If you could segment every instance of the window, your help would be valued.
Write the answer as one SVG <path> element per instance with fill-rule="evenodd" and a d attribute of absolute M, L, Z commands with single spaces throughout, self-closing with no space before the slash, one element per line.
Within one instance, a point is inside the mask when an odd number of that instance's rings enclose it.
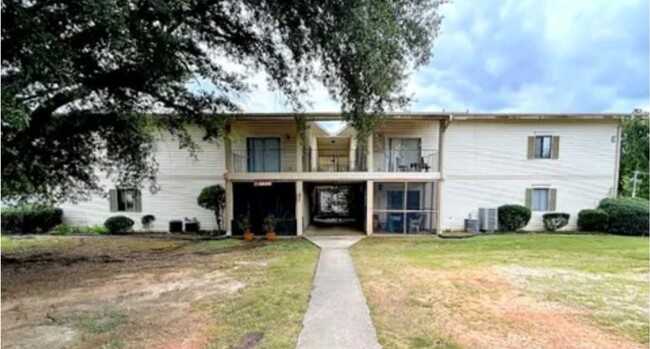
<path fill-rule="evenodd" d="M 552 136 L 548 135 L 549 136 L 535 136 L 535 148 L 534 153 L 536 159 L 550 159 L 552 152 Z"/>
<path fill-rule="evenodd" d="M 140 190 L 133 188 L 117 188 L 109 191 L 110 201 L 110 212 L 141 212 L 141 199 Z"/>
<path fill-rule="evenodd" d="M 123 212 L 134 212 L 136 207 L 137 191 L 136 189 L 117 189 L 117 210 Z"/>
<path fill-rule="evenodd" d="M 248 169 L 249 172 L 280 172 L 280 151 L 281 145 L 280 138 L 275 137 L 271 138 L 248 138 L 247 141 Z"/>
<path fill-rule="evenodd" d="M 550 211 L 550 190 L 546 188 L 534 188 L 532 194 L 532 208 L 531 206 L 532 211 Z"/>

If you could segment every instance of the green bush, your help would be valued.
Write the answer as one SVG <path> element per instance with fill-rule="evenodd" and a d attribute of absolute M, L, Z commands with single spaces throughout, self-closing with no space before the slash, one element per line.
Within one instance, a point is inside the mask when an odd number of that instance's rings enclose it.
<path fill-rule="evenodd" d="M 519 205 L 503 205 L 498 208 L 498 215 L 499 227 L 501 231 L 516 231 L 526 226 L 530 220 L 531 216 L 531 210 L 525 206 Z"/>
<path fill-rule="evenodd" d="M 69 235 L 73 233 L 74 229 L 71 225 L 64 223 L 57 225 L 54 229 L 54 235 L 63 235 L 61 236 Z"/>
<path fill-rule="evenodd" d="M 608 213 L 601 209 L 584 209 L 579 212 L 577 224 L 580 231 L 591 232 L 607 232 L 609 217 Z"/>
<path fill-rule="evenodd" d="M 222 220 L 223 212 L 225 208 L 225 204 L 226 194 L 225 190 L 222 186 L 218 185 L 214 185 L 203 188 L 197 200 L 198 205 L 206 209 L 210 210 L 214 212 L 217 225 L 218 230 L 223 230 L 222 224 Z"/>
<path fill-rule="evenodd" d="M 629 198 L 622 198 L 612 199 L 608 198 L 601 201 L 598 207 L 608 213 L 609 219 L 607 228 L 607 232 L 612 234 L 627 235 L 647 235 L 650 223 L 649 217 L 650 209 L 647 200 L 643 199 Z"/>
<path fill-rule="evenodd" d="M 1 226 L 3 234 L 23 234 L 46 233 L 62 222 L 63 211 L 59 208 L 48 206 L 42 206 L 24 205 L 15 207 L 6 207 L 2 209 L 1 218 Z"/>
<path fill-rule="evenodd" d="M 561 212 L 555 212 L 543 214 L 543 220 L 544 226 L 547 231 L 554 231 L 560 229 L 568 224 L 570 216 L 570 214 Z"/>
<path fill-rule="evenodd" d="M 106 235 L 109 231 L 105 226 L 101 225 L 91 225 L 80 228 L 81 231 L 90 234 Z"/>
<path fill-rule="evenodd" d="M 118 233 L 122 233 L 130 231 L 134 224 L 133 220 L 125 216 L 114 216 L 109 218 L 105 221 L 104 225 L 108 230 L 109 233 L 113 234 Z"/>

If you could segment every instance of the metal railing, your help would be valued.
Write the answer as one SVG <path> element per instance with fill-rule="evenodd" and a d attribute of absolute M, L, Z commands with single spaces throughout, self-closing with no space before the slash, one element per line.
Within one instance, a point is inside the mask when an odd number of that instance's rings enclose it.
<path fill-rule="evenodd" d="M 253 150 L 245 149 L 231 149 L 231 166 L 230 171 L 235 173 L 250 172 L 292 172 L 297 171 L 296 152 L 279 149 L 257 149 Z"/>
<path fill-rule="evenodd" d="M 309 148 L 303 153 L 306 158 L 304 169 L 305 172 L 360 172 L 367 171 L 367 159 L 366 152 L 358 150 L 352 151 L 348 150 L 318 149 Z"/>
<path fill-rule="evenodd" d="M 438 172 L 439 158 L 438 150 L 430 149 L 409 150 L 402 149 L 398 150 L 391 150 L 374 153 L 374 170 L 377 172 Z"/>
<path fill-rule="evenodd" d="M 277 149 L 257 149 L 253 151 L 245 149 L 231 149 L 231 163 L 230 172 L 238 173 L 247 172 L 298 172 L 298 161 L 302 162 L 303 172 L 368 172 L 367 163 L 368 152 L 358 149 L 352 152 L 348 150 L 318 149 L 307 148 L 303 150 L 302 159 L 297 159 L 296 151 Z M 439 172 L 439 155 L 438 150 L 428 149 L 421 150 L 402 150 L 374 151 L 373 156 L 373 172 Z"/>

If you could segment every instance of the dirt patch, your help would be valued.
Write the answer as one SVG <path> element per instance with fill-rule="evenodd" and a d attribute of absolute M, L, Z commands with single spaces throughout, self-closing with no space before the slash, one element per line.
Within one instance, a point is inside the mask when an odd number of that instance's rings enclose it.
<path fill-rule="evenodd" d="M 644 348 L 643 345 L 604 330 L 586 322 L 581 316 L 590 310 L 567 306 L 530 296 L 517 286 L 517 282 L 491 269 L 468 271 L 435 271 L 418 268 L 404 268 L 394 275 L 366 275 L 365 289 L 382 326 L 392 333 L 387 336 L 399 338 L 399 332 L 427 338 L 433 330 L 467 348 L 603 348 L 607 349 L 634 348 Z"/>
<path fill-rule="evenodd" d="M 224 256 L 200 255 L 180 249 L 174 244 L 164 244 L 148 250 L 139 246 L 140 242 L 127 248 L 113 246 L 103 249 L 85 240 L 86 247 L 41 254 L 11 254 L 2 257 L 2 348 L 49 348 L 68 347 L 73 341 L 76 348 L 96 348 L 108 343 L 117 343 L 128 348 L 203 348 L 211 336 L 212 316 L 198 304 L 235 296 L 244 289 L 245 284 L 228 275 Z"/>
<path fill-rule="evenodd" d="M 2 348 L 40 349 L 42 348 L 55 349 L 61 349 L 66 348 L 74 342 L 77 331 L 69 327 L 59 326 L 46 325 L 42 326 L 36 326 L 20 328 L 5 332 L 3 330 L 2 341 Z"/>
<path fill-rule="evenodd" d="M 251 349 L 256 348 L 262 339 L 264 335 L 262 332 L 252 332 L 244 335 L 240 340 L 235 346 L 234 349 Z"/>

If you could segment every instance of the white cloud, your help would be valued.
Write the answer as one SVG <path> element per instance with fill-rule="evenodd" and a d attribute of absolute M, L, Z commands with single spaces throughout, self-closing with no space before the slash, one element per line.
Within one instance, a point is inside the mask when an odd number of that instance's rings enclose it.
<path fill-rule="evenodd" d="M 481 1 L 458 0 L 442 8 L 444 16 L 440 35 L 435 44 L 431 63 L 415 72 L 407 84 L 407 92 L 413 94 L 416 101 L 409 109 L 415 111 L 433 111 L 448 110 L 538 112 L 559 111 L 572 112 L 628 112 L 637 107 L 647 107 L 649 90 L 648 45 L 648 3 L 644 0 L 603 0 L 583 1 L 491 0 Z M 288 111 L 281 93 L 268 90 L 265 74 L 251 74 L 250 81 L 257 86 L 251 93 L 240 100 L 244 110 L 253 112 Z M 339 104 L 331 99 L 323 85 L 313 81 L 307 99 L 311 104 L 309 111 L 340 111 Z"/>

